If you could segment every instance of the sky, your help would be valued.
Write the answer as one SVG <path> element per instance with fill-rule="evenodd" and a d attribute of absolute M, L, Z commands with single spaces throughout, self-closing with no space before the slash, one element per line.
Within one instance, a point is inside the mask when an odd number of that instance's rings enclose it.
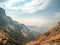
<path fill-rule="evenodd" d="M 18 21 L 16 22 L 22 23 L 26 25 L 37 25 L 35 26 L 40 25 L 49 24 L 53 24 L 59 22 L 60 22 L 60 0 L 0 0 L 0 7 L 4 8 L 6 12 L 6 15 L 11 17 L 12 19 Z"/>

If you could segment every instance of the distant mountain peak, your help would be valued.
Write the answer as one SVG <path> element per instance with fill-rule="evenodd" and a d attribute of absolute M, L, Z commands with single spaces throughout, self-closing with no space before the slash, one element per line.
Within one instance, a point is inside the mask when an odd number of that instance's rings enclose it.
<path fill-rule="evenodd" d="M 6 16 L 5 10 L 4 9 L 0 7 L 0 16 Z"/>

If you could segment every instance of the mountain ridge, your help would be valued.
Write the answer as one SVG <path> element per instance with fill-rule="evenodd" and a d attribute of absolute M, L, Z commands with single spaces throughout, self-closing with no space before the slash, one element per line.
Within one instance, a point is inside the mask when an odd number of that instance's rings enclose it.
<path fill-rule="evenodd" d="M 34 40 L 26 44 L 27 45 L 60 45 L 60 23 L 59 21 L 58 25 L 57 25 L 49 30 L 48 32 L 41 34 Z"/>
<path fill-rule="evenodd" d="M 12 41 L 17 43 L 17 41 L 19 45 L 21 45 L 27 42 L 28 41 L 32 40 L 33 38 L 31 34 L 30 33 L 32 32 L 28 31 L 30 32 L 27 31 L 31 29 L 27 29 L 29 28 L 23 24 L 19 24 L 19 23 L 11 19 L 11 17 L 7 16 L 5 10 L 2 8 L 0 8 L 0 32 L 1 30 L 4 34 L 5 32 L 4 36 L 6 34 L 8 38 Z M 11 45 L 13 45 L 12 43 Z M 25 36 L 26 35 L 28 36 Z"/>

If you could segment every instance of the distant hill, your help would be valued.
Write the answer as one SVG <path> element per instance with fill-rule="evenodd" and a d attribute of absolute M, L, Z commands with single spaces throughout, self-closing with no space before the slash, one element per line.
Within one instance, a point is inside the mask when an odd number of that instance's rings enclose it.
<path fill-rule="evenodd" d="M 53 28 L 52 28 L 47 32 L 39 35 L 35 40 L 28 43 L 25 45 L 60 45 L 60 23 L 59 21 L 58 25 L 57 25 Z"/>
<path fill-rule="evenodd" d="M 0 32 L 2 29 L 2 33 L 3 31 L 11 41 L 16 42 L 17 42 L 22 45 L 23 44 L 31 40 L 33 40 L 34 37 L 30 31 L 30 29 L 28 29 L 28 27 L 23 24 L 19 24 L 19 23 L 11 19 L 11 17 L 7 16 L 5 12 L 5 10 L 0 7 Z M 12 44 L 11 43 L 11 45 L 12 45 Z"/>

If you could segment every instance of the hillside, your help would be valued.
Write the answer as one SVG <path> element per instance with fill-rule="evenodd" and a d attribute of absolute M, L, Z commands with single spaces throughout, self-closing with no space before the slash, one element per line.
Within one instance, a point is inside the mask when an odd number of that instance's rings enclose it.
<path fill-rule="evenodd" d="M 60 45 L 60 23 L 59 21 L 58 25 L 57 25 L 49 30 L 49 31 L 45 33 L 40 35 L 34 40 L 26 44 L 27 45 Z"/>
<path fill-rule="evenodd" d="M 5 10 L 0 7 L 0 31 L 2 31 L 2 32 L 0 32 L 2 35 L 6 36 L 9 40 L 9 42 L 14 42 L 20 45 L 21 45 L 31 40 L 33 40 L 34 37 L 33 37 L 32 33 L 31 33 L 29 28 L 23 24 L 19 24 L 19 23 L 11 19 L 11 17 L 7 16 Z M 9 44 L 12 45 L 14 44 Z M 3 32 L 3 34 L 1 33 Z M 0 36 L 1 38 L 1 34 Z"/>

